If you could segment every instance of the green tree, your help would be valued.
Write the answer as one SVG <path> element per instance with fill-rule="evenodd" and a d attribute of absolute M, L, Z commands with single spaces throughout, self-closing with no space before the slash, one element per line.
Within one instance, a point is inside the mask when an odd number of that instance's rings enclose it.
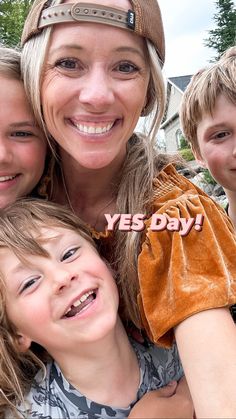
<path fill-rule="evenodd" d="M 235 5 L 234 0 L 216 0 L 215 3 L 218 11 L 214 14 L 213 18 L 216 24 L 216 28 L 208 31 L 209 37 L 205 41 L 205 45 L 216 50 L 217 54 L 215 58 L 217 60 L 228 47 L 236 45 L 236 9 Z"/>
<path fill-rule="evenodd" d="M 7 46 L 14 47 L 19 45 L 24 22 L 30 7 L 34 0 L 0 0 L 0 43 Z"/>

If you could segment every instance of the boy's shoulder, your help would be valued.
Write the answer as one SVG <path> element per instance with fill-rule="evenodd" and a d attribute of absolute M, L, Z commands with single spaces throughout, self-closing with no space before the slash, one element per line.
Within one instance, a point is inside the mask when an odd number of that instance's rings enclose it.
<path fill-rule="evenodd" d="M 131 409 L 131 405 L 124 409 L 120 409 L 100 404 L 88 399 L 85 395 L 81 394 L 79 390 L 75 388 L 67 381 L 59 367 L 54 361 L 46 365 L 46 373 L 39 371 L 32 384 L 30 391 L 25 398 L 25 404 L 18 407 L 20 418 L 25 419 L 33 418 L 42 419 L 69 419 L 73 418 L 80 419 L 87 419 L 96 418 L 105 419 L 124 418 L 128 416 Z M 12 419 L 12 415 L 7 418 Z"/>
<path fill-rule="evenodd" d="M 39 370 L 35 377 L 33 381 L 29 392 L 25 397 L 25 401 L 21 405 L 17 407 L 20 417 L 25 418 L 34 417 L 40 419 L 50 419 L 55 418 L 62 419 L 69 418 L 67 408 L 60 395 L 55 388 L 53 374 L 54 362 L 48 362 L 45 366 L 45 370 Z"/>

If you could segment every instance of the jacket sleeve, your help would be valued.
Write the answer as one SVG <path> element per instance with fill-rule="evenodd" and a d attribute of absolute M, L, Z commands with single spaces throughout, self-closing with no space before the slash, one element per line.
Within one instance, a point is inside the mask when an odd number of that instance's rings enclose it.
<path fill-rule="evenodd" d="M 179 231 L 169 231 L 165 229 L 161 231 L 151 231 L 151 217 L 146 224 L 147 230 L 138 262 L 140 289 L 138 301 L 143 324 L 151 340 L 163 346 L 170 346 L 174 338 L 173 328 L 190 316 L 201 311 L 213 308 L 226 307 L 236 303 L 236 238 L 232 224 L 224 212 L 208 197 L 196 194 L 190 195 L 185 194 L 163 206 L 155 213 L 179 220 L 181 218 L 187 219 L 194 218 L 199 214 L 204 216 L 201 232 L 196 230 L 194 224 L 187 235 L 181 235 Z"/>

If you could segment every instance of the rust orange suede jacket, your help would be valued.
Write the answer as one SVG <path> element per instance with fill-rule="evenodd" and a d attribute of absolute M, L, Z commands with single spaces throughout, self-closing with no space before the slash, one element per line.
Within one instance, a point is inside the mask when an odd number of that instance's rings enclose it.
<path fill-rule="evenodd" d="M 198 188 L 185 178 L 178 174 L 170 164 L 162 171 L 154 182 L 156 192 L 154 206 L 154 212 L 176 218 L 195 218 L 197 214 L 203 214 L 204 220 L 201 231 L 196 231 L 193 227 L 185 237 L 176 232 L 166 230 L 155 232 L 148 229 L 150 219 L 147 223 L 147 230 L 138 263 L 140 290 L 138 301 L 144 325 L 149 337 L 155 342 L 165 346 L 170 346 L 174 338 L 173 328 L 186 318 L 198 312 L 212 308 L 225 307 L 235 304 L 236 300 L 236 238 L 233 226 L 223 209 Z"/>
<path fill-rule="evenodd" d="M 165 215 L 172 218 L 196 218 L 196 214 L 202 214 L 204 219 L 201 231 L 197 231 L 193 227 L 186 236 L 182 236 L 176 231 L 154 231 L 150 230 L 150 219 L 146 221 L 146 228 L 143 237 L 142 249 L 138 259 L 138 268 L 140 291 L 138 298 L 138 303 L 144 327 L 150 339 L 159 345 L 170 346 L 174 338 L 173 328 L 191 315 L 207 309 L 230 306 L 236 303 L 236 238 L 233 226 L 223 209 L 218 205 L 206 194 L 177 172 L 172 165 L 168 165 L 153 182 L 155 194 L 153 205 L 153 213 Z M 99 233 L 93 234 L 97 239 L 102 238 Z"/>

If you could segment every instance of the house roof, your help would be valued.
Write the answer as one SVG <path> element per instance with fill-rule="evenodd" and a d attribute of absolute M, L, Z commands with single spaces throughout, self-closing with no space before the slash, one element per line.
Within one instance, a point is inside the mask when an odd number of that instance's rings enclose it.
<path fill-rule="evenodd" d="M 173 120 L 178 117 L 178 110 L 177 108 L 168 120 L 167 119 L 167 114 L 169 105 L 170 97 L 172 86 L 178 90 L 180 91 L 181 95 L 182 95 L 189 83 L 191 79 L 192 75 L 187 75 L 183 76 L 171 77 L 167 79 L 167 98 L 165 111 L 161 126 L 162 130 L 167 125 Z"/>
<path fill-rule="evenodd" d="M 184 75 L 186 76 L 171 77 L 167 80 L 169 81 L 173 84 L 177 86 L 182 92 L 184 92 L 191 79 L 192 75 Z"/>

